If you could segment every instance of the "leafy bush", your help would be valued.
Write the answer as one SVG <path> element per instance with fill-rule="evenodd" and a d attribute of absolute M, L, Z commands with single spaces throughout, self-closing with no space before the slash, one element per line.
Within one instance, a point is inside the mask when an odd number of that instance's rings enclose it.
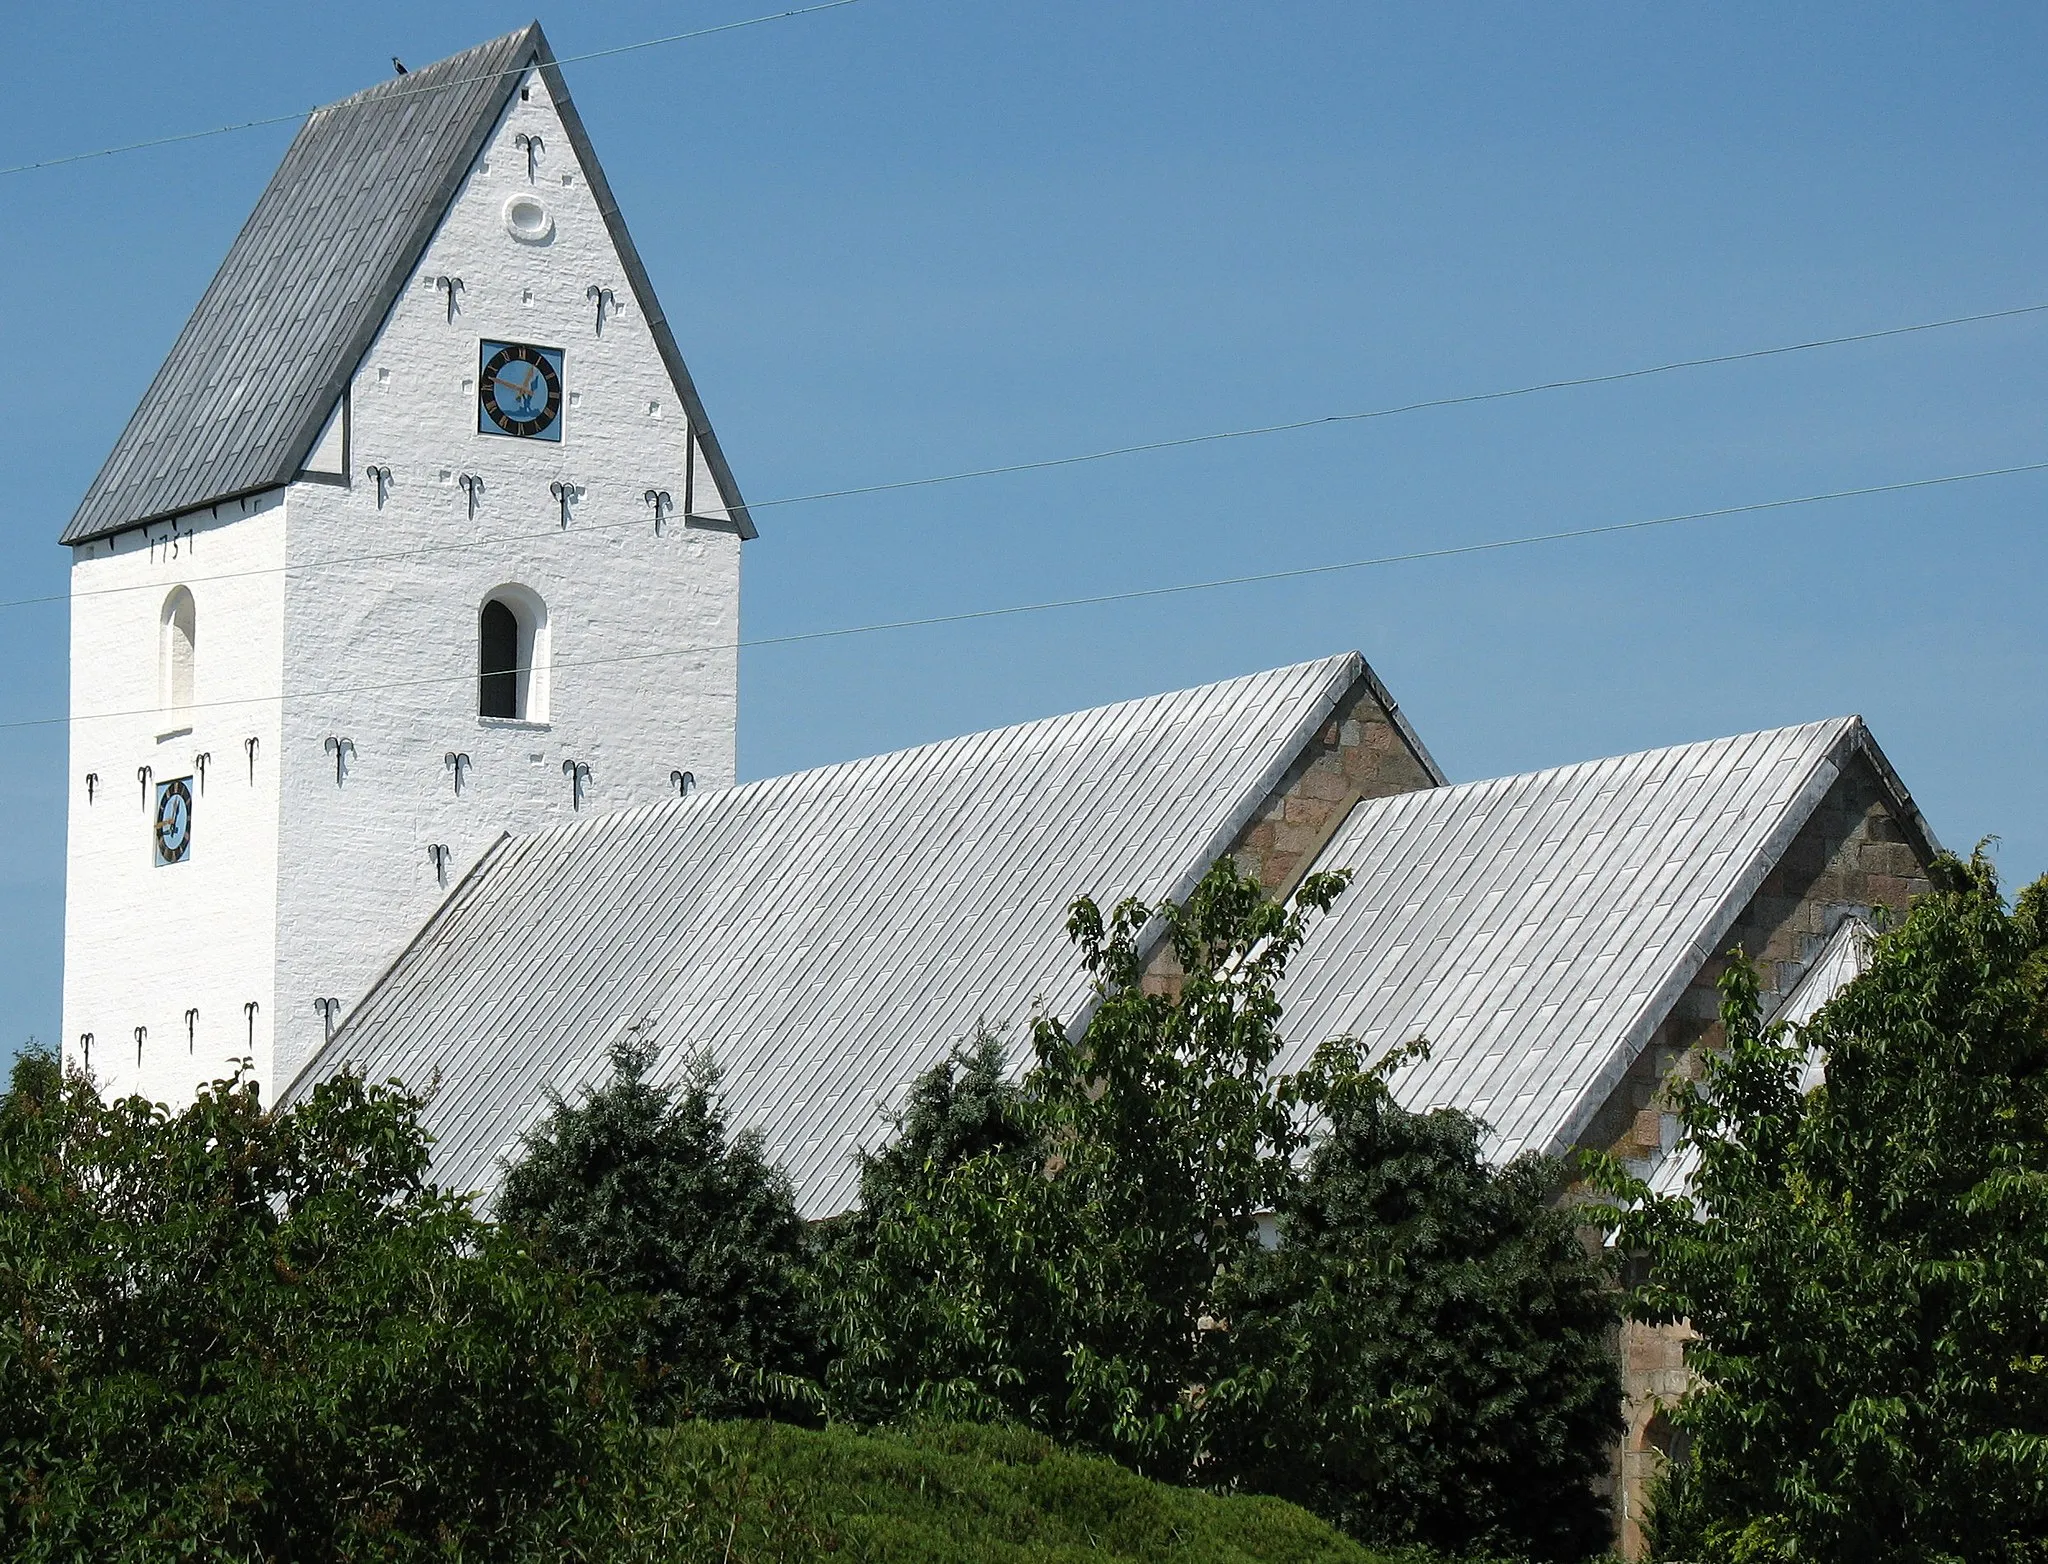
<path fill-rule="evenodd" d="M 652 1051 L 623 1044 L 612 1052 L 613 1079 L 572 1105 L 556 1099 L 546 1120 L 524 1140 L 522 1157 L 510 1168 L 495 1206 L 498 1219 L 532 1237 L 550 1257 L 642 1300 L 631 1348 L 648 1369 L 663 1405 L 715 1415 L 788 1404 L 802 1393 L 799 1378 L 816 1374 L 814 1339 L 805 1317 L 798 1277 L 807 1249 L 807 1234 L 785 1174 L 764 1159 L 758 1134 L 729 1137 L 709 1061 L 696 1061 L 678 1087 L 651 1085 L 645 1078 Z"/>
<path fill-rule="evenodd" d="M 1935 890 L 1874 944 L 1867 971 L 1795 1035 L 1760 1023 L 1756 976 L 1738 960 L 1722 981 L 1729 1051 L 1675 1102 L 1699 1161 L 1691 1202 L 1648 1200 L 1624 1222 L 1623 1239 L 1649 1260 L 1649 1279 L 1632 1303 L 1643 1319 L 1689 1322 L 1700 1337 L 1688 1354 L 1703 1383 L 1674 1412 L 1692 1452 L 1659 1503 L 1658 1546 L 1665 1556 L 1919 1564 L 2011 1564 L 2048 1559 L 2048 980 L 2048 881 L 2037 882 L 2010 912 L 1982 855 L 1934 866 Z M 1811 1049 L 1825 1062 L 1825 1085 L 1803 1096 L 1798 1083 Z"/>
<path fill-rule="evenodd" d="M 1279 1075 L 1279 979 L 1342 877 L 1312 877 L 1284 908 L 1224 861 L 1182 906 L 1075 904 L 1068 927 L 1095 982 L 1086 1028 L 1038 1019 L 1029 1074 L 1012 1083 L 997 1039 L 983 1034 L 916 1087 L 892 1144 L 862 1166 L 862 1207 L 814 1240 L 755 1137 L 729 1135 L 708 1064 L 672 1088 L 647 1083 L 649 1053 L 620 1049 L 609 1084 L 553 1108 L 507 1176 L 494 1227 L 430 1184 L 417 1098 L 343 1076 L 287 1112 L 264 1112 L 246 1081 L 217 1082 L 179 1113 L 134 1100 L 108 1105 L 44 1054 L 25 1057 L 0 1108 L 0 1550 L 27 1559 L 456 1557 L 975 1560 L 1365 1560 L 1370 1556 L 1288 1504 L 1194 1492 L 1258 1487 L 1299 1497 L 1367 1539 L 1570 1557 L 1588 1541 L 1586 1483 L 1612 1419 L 1613 1368 L 1596 1348 L 1608 1315 L 1601 1271 L 1546 1202 L 1556 1170 L 1538 1162 L 1489 1171 L 1471 1120 L 1406 1114 L 1342 1039 L 1299 1074 Z M 917 1432 L 886 1435 L 654 1418 L 815 1403 L 822 1393 L 845 1418 L 917 1421 Z M 1047 1434 L 1191 1489 L 1054 1449 Z M 1150 966 L 1150 928 L 1165 929 L 1166 977 Z"/>
<path fill-rule="evenodd" d="M 861 1202 L 848 1226 L 858 1226 L 864 1216 L 889 1210 L 936 1174 L 948 1174 L 982 1156 L 991 1155 L 1032 1165 L 1033 1135 L 1024 1118 L 1019 1086 L 1007 1078 L 1005 1049 L 1000 1035 L 983 1025 L 944 1062 L 917 1078 L 893 1123 L 894 1132 L 884 1146 L 861 1160 Z"/>
<path fill-rule="evenodd" d="M 1202 1456 L 1201 1401 L 1190 1389 L 1213 1378 L 1218 1281 L 1259 1248 L 1258 1214 L 1278 1203 L 1305 1143 L 1299 1081 L 1271 1074 L 1280 1044 L 1275 985 L 1305 933 L 1308 911 L 1326 908 L 1344 881 L 1317 875 L 1301 888 L 1299 909 L 1280 908 L 1225 860 L 1210 872 L 1183 907 L 1124 901 L 1106 922 L 1090 900 L 1075 903 L 1068 927 L 1094 980 L 1094 1016 L 1077 1042 L 1056 1017 L 1040 1017 L 1032 1029 L 1036 1064 L 1014 1094 L 975 1085 L 975 1075 L 925 1081 L 904 1128 L 920 1131 L 922 1157 L 888 1153 L 865 1168 L 862 1208 L 826 1274 L 836 1356 L 829 1379 L 838 1406 L 862 1416 L 906 1412 L 989 1421 L 1014 1418 L 1172 1480 L 1190 1477 Z M 1185 976 L 1174 995 L 1147 991 L 1141 938 L 1157 917 Z M 985 1102 L 979 1141 L 947 1145 L 938 1133 L 960 1100 Z M 984 1044 L 981 1073 L 995 1069 Z"/>
<path fill-rule="evenodd" d="M 607 1407 L 601 1303 L 423 1180 L 428 1152 L 412 1096 L 343 1076 L 291 1111 L 264 1112 L 247 1082 L 219 1081 L 176 1114 L 136 1098 L 105 1105 L 82 1076 L 65 1079 L 48 1053 L 19 1058 L 0 1110 L 0 1552 L 13 1559 L 225 1557 L 333 1560 L 497 1549 L 520 1533 L 529 1514 L 587 1474 Z"/>
<path fill-rule="evenodd" d="M 572 1526 L 552 1535 L 535 1556 L 594 1564 L 667 1564 L 678 1559 L 735 1564 L 797 1564 L 828 1556 L 884 1564 L 1108 1564 L 1138 1560 L 1169 1564 L 1376 1564 L 1374 1556 L 1296 1507 L 1270 1498 L 1222 1498 L 1150 1482 L 1108 1462 L 1063 1452 L 1042 1436 L 1017 1429 L 942 1424 L 866 1434 L 837 1426 L 814 1432 L 784 1425 L 696 1422 L 637 1436 L 630 1462 L 635 1474 L 620 1491 L 584 1505 Z"/>
<path fill-rule="evenodd" d="M 1455 1115 L 1408 1115 L 1347 1042 L 1328 1043 L 1302 1073 L 1274 1075 L 1281 1039 L 1277 986 L 1312 917 L 1341 893 L 1342 876 L 1312 876 L 1284 909 L 1225 859 L 1181 907 L 1123 902 L 1106 923 L 1091 901 L 1076 903 L 1068 926 L 1094 979 L 1092 1018 L 1077 1040 L 1052 1016 L 1034 1025 L 1035 1064 L 1018 1085 L 1005 1085 L 1000 1050 L 986 1037 L 918 1085 L 891 1148 L 864 1165 L 861 1210 L 848 1220 L 823 1272 L 833 1319 L 829 1391 L 841 1414 L 871 1420 L 902 1414 L 1021 1422 L 1168 1480 L 1281 1491 L 1369 1538 L 1579 1558 L 1604 1542 L 1605 1522 L 1588 1486 L 1618 1425 L 1619 1379 L 1603 1339 L 1616 1314 L 1605 1268 L 1549 1205 L 1559 1170 L 1534 1161 L 1495 1173 L 1478 1158 L 1479 1125 Z M 1172 979 L 1148 978 L 1144 934 L 1156 919 L 1165 929 Z M 1265 1248 L 1259 1218 L 1279 1214 L 1281 1249 Z M 1333 1133 L 1313 1152 L 1311 1113 Z"/>
<path fill-rule="evenodd" d="M 1405 1112 L 1386 1087 L 1398 1056 L 1377 1069 L 1335 1072 L 1322 1104 L 1330 1129 L 1279 1209 L 1278 1246 L 1257 1256 L 1225 1295 L 1231 1376 L 1211 1393 L 1236 1402 L 1215 1424 L 1215 1465 L 1245 1487 L 1294 1499 L 1367 1541 L 1577 1560 L 1606 1546 L 1611 1523 L 1591 1484 L 1607 1467 L 1606 1447 L 1621 1432 L 1619 1371 L 1609 1339 L 1619 1312 L 1609 1267 L 1582 1244 L 1571 1216 L 1553 1203 L 1566 1177 L 1558 1162 L 1528 1156 L 1495 1171 L 1480 1156 L 1482 1125 L 1460 1112 Z"/>

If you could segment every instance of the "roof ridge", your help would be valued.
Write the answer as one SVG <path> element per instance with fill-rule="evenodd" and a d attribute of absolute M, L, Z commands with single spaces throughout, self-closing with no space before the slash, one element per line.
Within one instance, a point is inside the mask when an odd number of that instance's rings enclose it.
<path fill-rule="evenodd" d="M 544 40 L 538 20 L 422 66 L 379 81 L 309 111 L 308 118 L 368 102 L 385 100 L 394 97 L 425 95 L 473 80 L 480 81 L 523 72 L 527 65 L 507 66 L 475 78 L 464 78 L 454 82 L 432 79 L 476 57 L 525 39 L 531 44 Z"/>
<path fill-rule="evenodd" d="M 687 796 L 590 814 L 582 819 L 565 821 L 528 834 L 520 840 L 550 840 L 560 835 L 593 830 L 603 821 L 709 806 L 709 801 L 795 784 L 858 767 L 900 762 L 923 753 L 977 744 L 1036 727 L 1094 719 L 1111 712 L 1148 703 L 1172 701 L 1260 679 L 1273 679 L 1314 670 L 1336 673 L 1354 658 L 1365 668 L 1361 654 L 1352 651 L 1248 673 L 1203 684 L 1145 694 L 892 749 L 757 778 L 719 788 L 696 788 Z"/>
<path fill-rule="evenodd" d="M 1842 734 L 1851 731 L 1851 724 L 1861 724 L 1861 718 L 1853 714 L 1726 734 L 1592 757 L 1587 759 L 1445 784 L 1443 790 L 1453 792 L 1582 770 L 1616 762 L 1717 745 L 1726 745 L 1780 735 L 1836 727 Z M 1415 796 L 1403 794 L 1372 802 L 1393 802 L 1399 798 Z"/>

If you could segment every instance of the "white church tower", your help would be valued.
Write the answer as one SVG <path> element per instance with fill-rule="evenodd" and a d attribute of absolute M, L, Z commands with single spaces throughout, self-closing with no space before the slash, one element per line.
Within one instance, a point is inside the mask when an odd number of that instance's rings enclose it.
<path fill-rule="evenodd" d="M 61 538 L 72 551 L 70 795 L 65 948 L 65 1052 L 115 1093 L 179 1102 L 245 1056 L 274 1096 L 500 835 L 733 781 L 740 547 L 754 530 L 555 62 L 537 24 L 315 112 L 304 126 Z"/>

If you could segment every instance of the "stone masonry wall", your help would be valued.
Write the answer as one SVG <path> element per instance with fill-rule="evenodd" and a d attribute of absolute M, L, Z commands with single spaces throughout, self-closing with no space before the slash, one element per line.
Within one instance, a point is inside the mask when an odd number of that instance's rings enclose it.
<path fill-rule="evenodd" d="M 1239 869 L 1258 878 L 1274 898 L 1288 895 L 1361 798 L 1382 798 L 1439 785 L 1436 763 L 1418 750 L 1373 677 L 1365 673 L 1347 690 L 1323 726 L 1305 746 L 1230 847 Z M 1145 985 L 1155 993 L 1178 993 L 1182 971 L 1171 947 L 1161 943 L 1145 969 Z"/>
<path fill-rule="evenodd" d="M 1241 870 L 1256 877 L 1269 894 L 1281 899 L 1288 896 L 1360 799 L 1391 796 L 1440 785 L 1434 763 L 1418 748 L 1392 710 L 1376 680 L 1368 673 L 1357 679 L 1241 832 L 1229 851 Z M 1170 946 L 1162 943 L 1150 957 L 1145 984 L 1154 992 L 1176 992 L 1182 974 Z"/>
<path fill-rule="evenodd" d="M 1858 754 L 1761 886 L 1713 956 L 1702 968 L 1584 1135 L 1581 1145 L 1606 1150 L 1643 1172 L 1676 1142 L 1677 1124 L 1664 1105 L 1664 1084 L 1677 1076 L 1696 1078 L 1702 1053 L 1723 1046 L 1717 983 L 1738 948 L 1760 966 L 1766 1014 L 1787 995 L 1842 922 L 1882 906 L 1903 913 L 1910 898 L 1928 890 L 1918 838 L 1894 817 L 1875 767 Z M 1612 1476 L 1617 1536 L 1625 1559 L 1644 1556 L 1643 1504 L 1669 1450 L 1669 1420 L 1660 1414 L 1683 1394 L 1689 1379 L 1684 1360 L 1685 1327 L 1624 1326 L 1617 1345 L 1623 1363 L 1626 1430 L 1615 1452 Z"/>
<path fill-rule="evenodd" d="M 1433 766 L 1417 750 L 1369 677 L 1360 677 L 1234 843 L 1232 853 L 1242 871 L 1256 876 L 1272 895 L 1289 893 L 1359 800 L 1392 796 L 1438 785 Z"/>

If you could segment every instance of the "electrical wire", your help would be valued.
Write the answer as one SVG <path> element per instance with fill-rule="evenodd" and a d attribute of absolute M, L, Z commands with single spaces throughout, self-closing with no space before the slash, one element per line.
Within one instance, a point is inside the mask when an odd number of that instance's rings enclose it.
<path fill-rule="evenodd" d="M 1234 430 L 1171 438 L 1070 456 L 963 471 L 950 474 L 827 491 L 749 504 L 748 510 L 925 487 L 987 477 L 1051 469 L 1122 456 L 1308 429 L 1333 424 L 1369 421 L 1418 412 L 1518 398 L 1547 392 L 1617 383 L 1684 370 L 1743 362 L 1936 330 L 1954 326 L 2040 313 L 2048 308 L 2046 303 L 1770 347 L 1680 360 L 1640 368 L 1536 383 L 1512 388 L 1430 399 L 1363 411 L 1346 412 Z"/>
<path fill-rule="evenodd" d="M 0 176 L 12 175 L 302 120 L 321 110 L 351 107 L 362 95 L 355 94 L 334 104 L 138 141 L 0 168 Z M 556 59 L 556 66 L 580 63 L 844 7 L 858 0 L 825 0 L 815 4 Z M 375 100 L 381 104 L 396 98 L 424 95 L 522 74 L 530 67 L 524 65 L 471 77 L 385 92 Z"/>
<path fill-rule="evenodd" d="M 2048 471 L 2048 460 L 1829 491 L 1674 514 L 1248 574 L 770 636 L 665 648 L 650 652 L 551 662 L 549 671 L 615 666 L 732 651 L 784 646 L 904 630 L 935 627 L 1309 578 L 1407 563 L 1421 562 L 1611 535 Z M 198 703 L 183 709 L 191 711 L 388 692 L 408 688 L 461 686 L 476 682 L 475 672 L 285 692 Z M 159 705 L 78 715 L 0 722 L 0 731 L 158 715 Z"/>
<path fill-rule="evenodd" d="M 1066 467 L 1132 455 L 1520 398 L 1549 392 L 1625 382 L 1687 370 L 1740 363 L 2048 312 L 2046 302 L 1799 342 L 1665 362 L 1654 365 L 1245 428 L 1180 437 L 1046 459 L 750 502 L 749 511 L 885 493 Z M 394 550 L 330 556 L 297 563 L 180 577 L 179 584 L 190 585 L 279 574 L 300 574 L 355 565 L 398 562 L 436 554 L 460 552 L 648 526 L 647 516 L 631 519 Z M 0 600 L 0 610 L 162 589 L 165 583 L 157 580 Z"/>

